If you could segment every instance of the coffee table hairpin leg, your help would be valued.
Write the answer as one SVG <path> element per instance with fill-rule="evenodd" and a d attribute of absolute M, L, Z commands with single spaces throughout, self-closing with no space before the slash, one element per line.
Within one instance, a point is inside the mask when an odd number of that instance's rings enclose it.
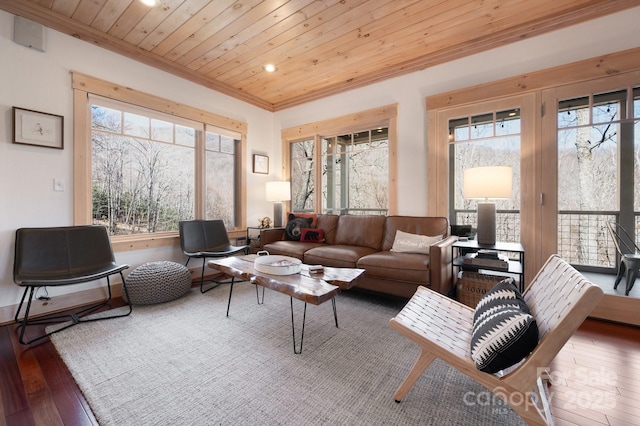
<path fill-rule="evenodd" d="M 292 332 L 293 342 L 293 348 L 294 354 L 301 354 L 303 345 L 304 333 L 306 319 L 306 315 L 307 303 L 304 303 L 303 318 L 299 349 L 297 349 L 295 333 L 295 327 L 293 305 L 293 297 L 290 297 L 291 313 Z M 331 299 L 334 318 L 336 328 L 338 328 L 338 323 L 336 307 L 335 301 L 335 297 Z"/>
<path fill-rule="evenodd" d="M 299 350 L 296 345 L 295 328 L 294 314 L 293 307 L 293 297 L 290 297 L 291 315 L 292 330 L 293 346 L 294 354 L 301 354 L 303 345 L 305 322 L 306 324 L 306 314 L 307 302 L 304 303 L 303 318 Z M 226 316 L 229 316 L 230 305 L 232 296 L 234 281 L 235 283 L 235 277 L 232 277 L 230 284 L 230 289 L 228 302 Z M 337 309 L 336 311 L 335 297 L 331 299 L 334 318 L 336 328 L 338 328 Z M 264 304 L 264 286 L 263 289 L 262 300 L 260 297 L 258 291 L 258 287 L 256 284 L 256 296 L 259 304 Z"/>
<path fill-rule="evenodd" d="M 231 280 L 230 285 L 230 289 L 228 303 L 226 316 L 228 317 L 229 315 L 230 304 L 232 295 L 233 287 L 235 281 L 235 277 L 232 277 Z M 255 285 L 256 289 L 256 291 L 257 303 L 260 305 L 264 303 L 264 301 L 265 287 L 262 287 L 262 297 L 260 297 L 259 292 L 258 285 Z"/>

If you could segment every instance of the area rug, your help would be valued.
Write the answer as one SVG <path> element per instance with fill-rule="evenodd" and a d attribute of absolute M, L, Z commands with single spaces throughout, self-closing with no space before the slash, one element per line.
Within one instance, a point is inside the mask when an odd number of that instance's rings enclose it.
<path fill-rule="evenodd" d="M 339 328 L 335 327 L 331 303 L 308 307 L 302 354 L 294 354 L 291 327 L 290 298 L 267 289 L 264 304 L 257 304 L 255 287 L 248 283 L 235 284 L 229 317 L 225 317 L 229 287 L 224 285 L 205 294 L 195 290 L 175 301 L 151 306 L 136 306 L 129 317 L 80 324 L 51 336 L 53 343 L 81 389 L 101 425 L 469 425 L 510 425 L 525 424 L 515 413 L 491 397 L 484 388 L 439 360 L 433 363 L 400 404 L 394 401 L 393 394 L 412 366 L 419 352 L 418 347 L 390 328 L 388 322 L 404 304 L 361 293 L 344 292 L 336 298 Z M 303 303 L 294 299 L 295 320 L 299 339 Z"/>

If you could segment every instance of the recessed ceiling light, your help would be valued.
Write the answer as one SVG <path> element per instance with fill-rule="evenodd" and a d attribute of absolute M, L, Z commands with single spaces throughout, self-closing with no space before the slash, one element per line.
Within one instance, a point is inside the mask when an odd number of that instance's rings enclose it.
<path fill-rule="evenodd" d="M 140 0 L 142 3 L 148 6 L 152 7 L 156 5 L 156 0 Z"/>
<path fill-rule="evenodd" d="M 267 64 L 265 65 L 264 66 L 264 70 L 268 72 L 274 72 L 278 69 L 277 68 L 275 65 L 271 64 Z"/>

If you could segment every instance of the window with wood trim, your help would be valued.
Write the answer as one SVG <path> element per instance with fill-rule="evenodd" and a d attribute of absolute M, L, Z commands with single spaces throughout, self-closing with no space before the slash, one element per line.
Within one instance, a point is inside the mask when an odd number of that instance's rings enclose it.
<path fill-rule="evenodd" d="M 229 230 L 244 227 L 244 215 L 242 163 L 246 125 L 192 108 L 176 104 L 175 111 L 158 112 L 158 106 L 171 104 L 164 100 L 128 89 L 124 101 L 115 100 L 112 93 L 106 93 L 101 81 L 80 75 L 82 90 L 76 88 L 75 101 L 76 137 L 75 222 L 79 224 L 93 223 L 105 225 L 113 237 L 152 236 L 165 233 L 176 235 L 179 221 L 197 218 L 208 219 L 223 219 Z M 98 94 L 85 90 L 92 86 Z"/>
<path fill-rule="evenodd" d="M 581 239 L 562 235 L 562 227 L 573 233 L 582 225 L 585 214 L 598 209 L 617 210 L 613 201 L 585 204 L 585 208 L 575 209 L 578 188 L 580 143 L 586 148 L 595 165 L 605 167 L 612 177 L 588 180 L 589 193 L 601 196 L 614 196 L 613 185 L 620 185 L 618 203 L 623 201 L 623 190 L 627 193 L 625 218 L 633 230 L 634 202 L 632 184 L 637 179 L 632 162 L 637 153 L 632 129 L 638 118 L 630 112 L 635 109 L 640 69 L 639 48 L 514 77 L 482 85 L 431 96 L 426 99 L 428 122 L 428 177 L 429 215 L 447 215 L 452 204 L 452 190 L 457 184 L 451 171 L 449 132 L 452 120 L 466 115 L 473 116 L 488 111 L 486 105 L 493 104 L 495 111 L 507 111 L 515 106 L 520 108 L 521 123 L 520 138 L 520 240 L 528 254 L 524 282 L 529 282 L 551 253 L 560 253 L 581 270 L 595 270 L 596 266 L 574 256 L 582 254 L 590 237 L 606 233 L 597 225 Z M 580 220 L 563 224 L 564 213 L 575 214 Z M 622 107 L 629 116 L 623 119 L 612 114 Z M 594 244 L 594 258 L 600 255 L 598 244 Z M 564 160 L 571 156 L 573 163 Z"/>
<path fill-rule="evenodd" d="M 395 151 L 395 122 L 396 106 L 390 106 L 362 113 L 306 125 L 293 129 L 283 130 L 283 151 L 285 155 L 286 172 L 291 182 L 291 210 L 299 212 L 316 212 L 340 214 L 385 214 L 395 211 L 395 196 L 389 182 L 395 178 L 395 165 L 391 160 Z M 296 134 L 296 138 L 288 138 L 289 134 Z M 299 137 L 308 132 L 306 137 Z"/>
<path fill-rule="evenodd" d="M 512 168 L 513 184 L 512 196 L 507 199 L 494 200 L 497 209 L 496 222 L 497 240 L 503 242 L 520 242 L 520 145 L 521 117 L 519 108 L 512 108 L 505 110 L 493 111 L 453 118 L 448 121 L 450 152 L 451 193 L 450 198 L 450 223 L 457 225 L 470 225 L 477 228 L 477 205 L 480 200 L 464 198 L 464 169 L 488 166 L 508 166 Z"/>

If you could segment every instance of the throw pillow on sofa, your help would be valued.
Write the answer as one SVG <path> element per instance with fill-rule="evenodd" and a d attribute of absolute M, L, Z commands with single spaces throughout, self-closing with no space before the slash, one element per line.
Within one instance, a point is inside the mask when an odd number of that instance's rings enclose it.
<path fill-rule="evenodd" d="M 301 228 L 300 242 L 316 242 L 320 243 L 325 241 L 324 233 L 323 229 L 317 228 Z"/>
<path fill-rule="evenodd" d="M 316 223 L 317 216 L 316 214 L 290 213 L 288 215 L 288 220 L 287 224 L 285 228 L 285 239 L 292 241 L 300 241 L 302 229 L 307 228 L 314 228 Z"/>
<path fill-rule="evenodd" d="M 429 254 L 431 245 L 443 239 L 443 235 L 435 236 L 429 236 L 413 234 L 397 230 L 393 245 L 390 251 L 405 253 L 410 253 Z"/>
<path fill-rule="evenodd" d="M 536 346 L 538 342 L 538 329 L 536 321 L 519 291 L 515 285 L 513 278 L 508 278 L 499 282 L 480 299 L 475 310 L 470 347 L 472 359 L 479 370 L 489 373 L 495 373 L 516 364 L 526 357 Z"/>

